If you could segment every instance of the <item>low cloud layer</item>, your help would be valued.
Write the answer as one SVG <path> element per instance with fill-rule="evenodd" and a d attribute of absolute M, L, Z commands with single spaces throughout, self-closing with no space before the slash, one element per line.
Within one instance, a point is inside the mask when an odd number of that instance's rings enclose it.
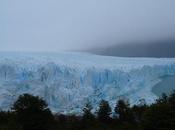
<path fill-rule="evenodd" d="M 129 43 L 130 44 L 141 41 L 140 43 L 148 44 L 147 41 L 166 39 L 171 39 L 175 37 L 175 0 L 109 0 L 111 1 L 103 0 L 49 0 L 0 0 L 0 14 L 1 18 L 0 23 L 0 51 L 51 51 L 74 50 L 103 47 L 119 44 Z"/>

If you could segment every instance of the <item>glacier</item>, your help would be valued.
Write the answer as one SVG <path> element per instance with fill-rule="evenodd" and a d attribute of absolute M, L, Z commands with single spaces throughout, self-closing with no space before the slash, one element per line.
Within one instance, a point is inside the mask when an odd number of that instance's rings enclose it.
<path fill-rule="evenodd" d="M 113 107 L 118 99 L 122 98 L 126 98 L 130 100 L 131 104 L 135 104 L 139 102 L 140 99 L 145 99 L 148 104 L 154 102 L 157 97 L 152 91 L 152 88 L 161 81 L 164 77 L 171 76 L 175 76 L 175 58 L 127 58 L 107 56 L 102 56 L 86 53 L 70 52 L 48 53 L 38 53 L 16 52 L 0 52 L 0 110 L 7 110 L 11 108 L 14 102 L 18 97 L 20 95 L 26 93 L 42 97 L 47 102 L 50 109 L 56 113 L 77 113 L 81 112 L 86 103 L 89 102 L 96 108 L 102 99 L 109 101 L 110 105 Z"/>

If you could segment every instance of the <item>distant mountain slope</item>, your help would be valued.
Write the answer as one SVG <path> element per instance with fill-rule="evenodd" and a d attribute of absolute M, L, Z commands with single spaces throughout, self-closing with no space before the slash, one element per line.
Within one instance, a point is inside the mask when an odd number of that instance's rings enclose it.
<path fill-rule="evenodd" d="M 130 57 L 175 57 L 175 40 L 167 41 L 165 41 L 149 43 L 141 43 L 123 44 L 110 46 L 105 48 L 100 48 L 92 49 L 89 51 L 95 54 L 104 55 L 113 56 Z"/>

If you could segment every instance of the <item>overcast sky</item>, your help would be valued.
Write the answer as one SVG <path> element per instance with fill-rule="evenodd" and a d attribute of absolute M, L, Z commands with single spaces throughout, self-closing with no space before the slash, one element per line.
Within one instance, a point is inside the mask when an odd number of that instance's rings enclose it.
<path fill-rule="evenodd" d="M 175 0 L 0 0 L 0 51 L 49 51 L 72 50 L 106 46 L 114 44 L 120 44 L 137 41 L 144 41 L 175 38 Z"/>

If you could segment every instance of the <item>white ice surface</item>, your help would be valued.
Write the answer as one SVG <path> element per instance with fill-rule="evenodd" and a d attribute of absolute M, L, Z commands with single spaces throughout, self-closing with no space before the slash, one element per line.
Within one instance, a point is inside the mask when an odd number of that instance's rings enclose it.
<path fill-rule="evenodd" d="M 91 102 L 94 107 L 97 107 L 100 100 L 104 99 L 110 102 L 111 106 L 115 105 L 117 99 L 122 98 L 120 97 L 128 98 L 132 104 L 143 98 L 149 103 L 152 103 L 157 98 L 155 94 L 152 93 L 152 87 L 159 82 L 163 77 L 175 75 L 175 58 L 166 58 L 128 58 L 101 56 L 84 53 L 64 53 L 66 52 L 58 53 L 26 53 L 4 52 L 0 52 L 0 109 L 6 110 L 10 108 L 19 95 L 26 93 L 37 95 L 45 99 L 52 111 L 57 112 L 72 113 L 72 112 L 76 113 L 81 111 L 86 102 Z"/>

